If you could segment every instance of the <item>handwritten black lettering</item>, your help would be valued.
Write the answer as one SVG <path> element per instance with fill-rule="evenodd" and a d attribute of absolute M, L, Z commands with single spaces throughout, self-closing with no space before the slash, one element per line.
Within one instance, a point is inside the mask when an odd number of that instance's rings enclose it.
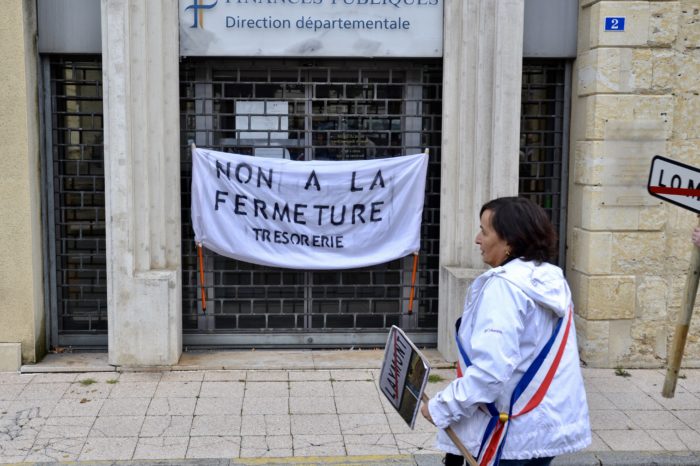
<path fill-rule="evenodd" d="M 219 203 L 224 203 L 226 202 L 225 198 L 222 198 L 221 195 L 225 196 L 228 195 L 228 192 L 216 190 L 215 205 L 215 211 L 219 209 Z"/>
<path fill-rule="evenodd" d="M 308 179 L 304 189 L 308 190 L 312 183 L 315 188 L 316 186 L 317 191 L 321 191 L 321 187 L 319 181 L 315 172 L 313 169 Z"/>
<path fill-rule="evenodd" d="M 378 170 L 376 175 L 371 184 L 369 190 L 373 190 L 378 183 L 380 187 L 385 188 L 385 186 L 383 178 L 381 172 L 381 170 Z"/>
<path fill-rule="evenodd" d="M 238 215 L 247 215 L 247 214 L 244 210 L 240 210 L 245 206 L 244 202 L 247 198 L 248 197 L 240 194 L 236 194 L 234 200 L 235 207 L 234 208 L 234 213 Z"/>
<path fill-rule="evenodd" d="M 357 188 L 355 185 L 356 179 L 356 172 L 354 171 L 352 172 L 351 187 L 351 192 L 363 191 L 362 190 L 364 189 L 361 187 Z"/>

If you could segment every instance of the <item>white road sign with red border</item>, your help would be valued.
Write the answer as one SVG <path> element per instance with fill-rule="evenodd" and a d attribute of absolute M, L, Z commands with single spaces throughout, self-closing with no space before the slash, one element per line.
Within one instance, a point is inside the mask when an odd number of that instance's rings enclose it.
<path fill-rule="evenodd" d="M 697 213 L 700 214 L 700 169 L 664 157 L 657 155 L 652 159 L 652 161 L 647 190 L 651 195 Z"/>

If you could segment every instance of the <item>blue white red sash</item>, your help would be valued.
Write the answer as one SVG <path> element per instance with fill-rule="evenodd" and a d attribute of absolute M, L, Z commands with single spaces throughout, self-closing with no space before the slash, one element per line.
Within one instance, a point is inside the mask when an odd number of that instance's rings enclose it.
<path fill-rule="evenodd" d="M 543 399 L 553 379 L 563 354 L 571 327 L 573 311 L 571 305 L 565 316 L 559 319 L 549 339 L 516 386 L 511 397 L 508 413 L 500 413 L 493 402 L 486 405 L 491 418 L 482 439 L 477 461 L 480 466 L 498 465 L 508 430 L 510 420 L 523 415 L 534 409 Z M 458 377 L 462 376 L 464 371 L 471 363 L 461 343 L 457 332 L 457 344 L 459 351 L 459 358 L 457 370 Z"/>

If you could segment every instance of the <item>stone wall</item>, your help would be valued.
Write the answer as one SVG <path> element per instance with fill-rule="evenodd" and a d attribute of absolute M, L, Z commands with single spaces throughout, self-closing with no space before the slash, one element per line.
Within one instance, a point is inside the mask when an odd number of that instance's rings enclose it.
<path fill-rule="evenodd" d="M 41 202 L 39 130 L 36 53 L 36 27 L 34 2 L 7 2 L 0 17 L 0 139 L 4 143 L 0 160 L 0 277 L 0 370 L 18 370 L 19 353 L 25 362 L 35 362 L 44 352 L 44 299 L 43 288 Z"/>
<path fill-rule="evenodd" d="M 691 252 L 690 233 L 697 220 L 695 214 L 646 194 L 651 158 L 659 154 L 700 168 L 700 0 L 662 1 L 602 1 L 580 0 L 578 54 L 573 75 L 570 195 L 569 202 L 568 272 L 577 308 L 577 327 L 582 359 L 591 367 L 657 367 L 665 364 L 681 302 Z M 700 306 L 697 306 L 689 334 L 683 364 L 689 367 L 700 367 Z M 625 17 L 625 32 L 604 31 L 605 17 Z"/>

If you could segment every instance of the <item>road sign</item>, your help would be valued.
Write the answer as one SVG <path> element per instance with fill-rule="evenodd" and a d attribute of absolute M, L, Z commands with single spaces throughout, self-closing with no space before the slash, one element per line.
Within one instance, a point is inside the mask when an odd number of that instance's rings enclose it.
<path fill-rule="evenodd" d="M 379 381 L 380 389 L 407 424 L 413 428 L 425 387 L 428 379 L 430 368 L 427 360 L 401 329 L 396 326 L 392 326 L 388 337 Z"/>
<path fill-rule="evenodd" d="M 700 214 L 700 169 L 664 157 L 657 155 L 652 158 L 651 168 L 647 187 L 649 194 L 656 197 L 672 203 L 676 205 Z"/>

